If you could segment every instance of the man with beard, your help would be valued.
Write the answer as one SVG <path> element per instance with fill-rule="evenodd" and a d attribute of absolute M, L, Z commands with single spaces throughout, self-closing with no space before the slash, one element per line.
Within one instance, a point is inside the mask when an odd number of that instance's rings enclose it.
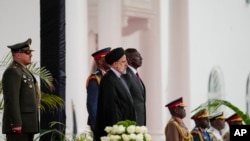
<path fill-rule="evenodd" d="M 191 119 L 193 119 L 195 123 L 195 128 L 191 131 L 193 138 L 194 141 L 211 141 L 211 138 L 208 132 L 207 131 L 208 127 L 209 129 L 208 111 L 205 109 L 203 109 L 199 111 L 192 116 Z"/>
<path fill-rule="evenodd" d="M 164 107 L 168 107 L 169 110 L 172 117 L 167 124 L 165 128 L 165 135 L 166 141 L 193 141 L 192 135 L 191 134 L 189 130 L 184 123 L 182 119 L 186 116 L 185 105 L 183 102 L 182 97 L 179 98 L 171 102 Z"/>
<path fill-rule="evenodd" d="M 122 75 L 126 74 L 126 70 L 128 66 L 127 61 L 124 50 L 121 46 L 112 50 L 105 56 L 105 60 L 110 66 L 110 68 L 101 80 L 100 85 L 98 101 L 97 110 L 97 117 L 96 126 L 95 139 L 96 141 L 100 141 L 100 138 L 107 135 L 104 130 L 106 126 L 111 126 L 115 124 L 119 121 L 129 120 L 134 121 L 136 121 L 136 117 L 133 99 L 131 95 L 130 91 Z"/>

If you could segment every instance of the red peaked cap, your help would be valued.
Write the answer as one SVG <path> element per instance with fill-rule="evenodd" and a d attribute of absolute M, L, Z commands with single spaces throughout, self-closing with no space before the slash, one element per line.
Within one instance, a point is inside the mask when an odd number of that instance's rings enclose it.
<path fill-rule="evenodd" d="M 235 113 L 235 114 L 232 115 L 225 120 L 225 121 L 229 123 L 235 121 L 242 121 L 242 119 L 239 115 Z"/>
<path fill-rule="evenodd" d="M 92 54 L 92 57 L 96 60 L 100 59 L 101 57 L 105 57 L 107 53 L 108 54 L 111 50 L 111 47 L 106 47 L 108 48 L 105 48 L 98 50 Z"/>
<path fill-rule="evenodd" d="M 208 111 L 205 109 L 203 109 L 199 111 L 192 116 L 191 119 L 196 120 L 202 118 L 208 118 L 209 116 Z"/>
<path fill-rule="evenodd" d="M 165 107 L 168 107 L 169 109 L 174 108 L 180 106 L 181 107 L 185 107 L 186 106 L 183 102 L 183 98 L 181 97 L 165 105 Z"/>

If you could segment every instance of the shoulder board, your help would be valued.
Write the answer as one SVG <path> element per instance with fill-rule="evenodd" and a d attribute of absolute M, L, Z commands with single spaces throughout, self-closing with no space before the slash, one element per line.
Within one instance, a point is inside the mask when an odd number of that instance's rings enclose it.
<path fill-rule="evenodd" d="M 89 84 L 89 81 L 93 79 L 95 79 L 97 82 L 99 86 L 101 80 L 99 76 L 96 74 L 91 74 L 87 79 L 86 85 L 86 89 Z"/>

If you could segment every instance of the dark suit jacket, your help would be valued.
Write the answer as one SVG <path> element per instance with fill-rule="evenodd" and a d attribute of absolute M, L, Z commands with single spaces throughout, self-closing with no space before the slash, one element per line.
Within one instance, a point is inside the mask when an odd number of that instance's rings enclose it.
<path fill-rule="evenodd" d="M 122 84 L 120 80 L 112 70 L 109 70 L 103 77 L 101 80 L 99 92 L 98 102 L 97 113 L 97 117 L 96 128 L 97 132 L 95 134 L 96 139 L 97 137 L 97 141 L 99 141 L 101 136 L 103 136 L 107 134 L 103 129 L 107 126 L 111 126 L 115 124 L 119 121 L 127 120 L 131 120 L 136 121 L 136 117 L 135 112 L 132 96 L 131 96 L 129 91 L 125 89 L 124 85 Z"/>
<path fill-rule="evenodd" d="M 12 127 L 22 126 L 22 132 L 25 133 L 35 133 L 39 132 L 38 103 L 39 105 L 38 99 L 36 83 L 37 82 L 34 76 L 26 69 L 20 64 L 14 61 L 5 71 L 3 75 L 2 81 L 4 101 L 4 109 L 2 125 L 2 132 L 5 133 L 13 133 L 12 131 Z"/>
<path fill-rule="evenodd" d="M 139 82 L 136 76 L 132 70 L 128 67 L 127 70 L 127 74 L 125 76 L 127 82 L 130 89 L 131 94 L 133 98 L 136 112 L 137 119 L 136 121 L 138 125 L 146 125 L 146 104 L 145 106 L 146 98 L 146 92 L 144 84 L 140 78 L 140 80 Z"/>

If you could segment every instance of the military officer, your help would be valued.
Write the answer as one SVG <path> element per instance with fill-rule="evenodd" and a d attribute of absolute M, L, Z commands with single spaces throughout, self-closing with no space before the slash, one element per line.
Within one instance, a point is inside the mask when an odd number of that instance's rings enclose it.
<path fill-rule="evenodd" d="M 233 114 L 226 119 L 224 120 L 228 123 L 229 127 L 231 125 L 243 125 L 243 121 L 241 117 L 236 113 Z"/>
<path fill-rule="evenodd" d="M 214 114 L 209 117 L 209 120 L 211 125 L 209 129 L 208 130 L 209 133 L 213 140 L 218 141 L 224 141 L 226 140 L 224 136 L 223 138 L 224 135 L 223 132 L 222 132 L 225 127 L 225 117 L 223 112 L 219 112 L 219 113 Z"/>
<path fill-rule="evenodd" d="M 7 68 L 3 74 L 2 81 L 4 104 L 4 109 L 2 123 L 2 133 L 7 135 L 6 136 L 7 141 L 33 141 L 34 134 L 39 132 L 39 114 L 38 109 L 40 102 L 39 92 L 36 79 L 32 74 L 26 67 L 31 63 L 32 51 L 30 47 L 32 41 L 33 40 L 29 39 L 21 43 L 19 43 L 7 47 L 11 49 L 13 61 Z"/>
<path fill-rule="evenodd" d="M 201 109 L 201 110 L 194 114 L 194 115 L 190 118 L 194 120 L 195 124 L 195 126 L 193 130 L 191 131 L 194 141 L 212 141 L 212 139 L 207 131 L 207 130 L 209 127 L 209 123 L 208 116 L 209 118 L 208 111 L 205 109 Z"/>
<path fill-rule="evenodd" d="M 230 126 L 235 125 L 243 125 L 243 121 L 241 117 L 236 113 L 233 114 L 226 119 L 224 120 L 228 123 L 229 127 L 229 128 L 230 129 Z M 231 130 L 229 130 L 224 134 L 223 138 L 224 140 L 225 141 L 230 141 L 230 131 Z"/>
<path fill-rule="evenodd" d="M 105 58 L 106 54 L 110 52 L 111 48 L 110 47 L 106 47 L 108 48 L 105 48 L 98 50 L 92 54 L 92 56 L 95 61 L 96 67 L 97 67 L 94 73 L 90 74 L 86 82 L 87 96 L 87 100 L 86 104 L 88 113 L 89 114 L 88 119 L 88 124 L 93 132 L 94 130 L 96 118 L 97 104 L 98 95 L 99 91 L 99 86 L 101 79 L 109 68 L 109 65 L 105 62 Z"/>
<path fill-rule="evenodd" d="M 168 108 L 172 117 L 167 124 L 165 128 L 165 135 L 166 141 L 193 141 L 192 135 L 191 134 L 189 130 L 186 126 L 183 121 L 183 118 L 186 116 L 185 105 L 183 102 L 183 98 L 181 97 L 171 102 L 164 106 Z"/>

